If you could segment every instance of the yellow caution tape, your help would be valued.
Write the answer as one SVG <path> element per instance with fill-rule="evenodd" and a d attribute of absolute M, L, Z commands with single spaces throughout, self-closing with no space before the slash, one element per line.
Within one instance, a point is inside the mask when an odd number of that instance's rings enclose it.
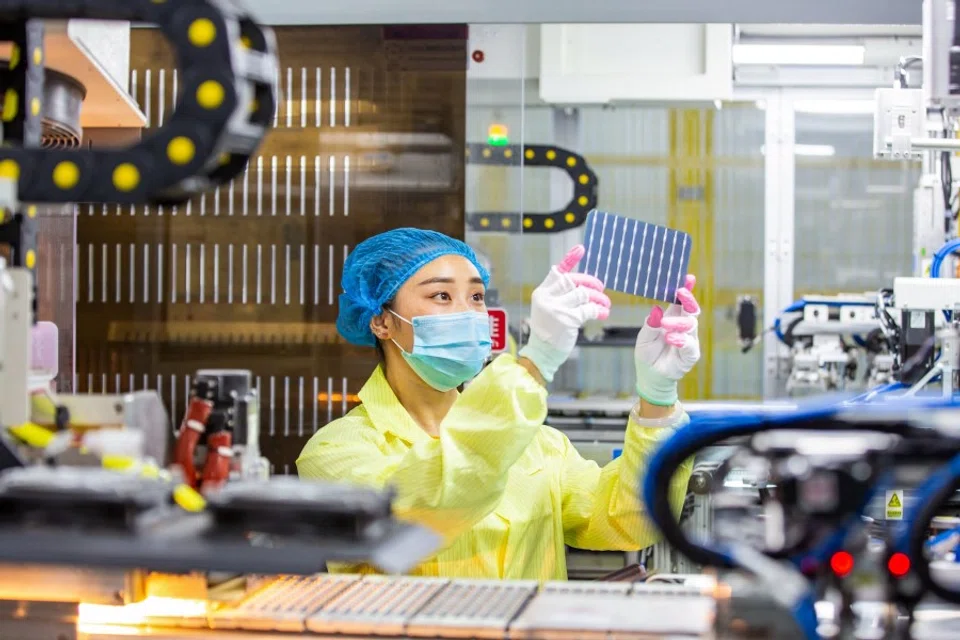
<path fill-rule="evenodd" d="M 206 505 L 206 501 L 198 492 L 188 485 L 182 484 L 176 487 L 173 492 L 173 498 L 176 504 L 186 511 L 193 512 L 199 512 L 203 511 Z"/>

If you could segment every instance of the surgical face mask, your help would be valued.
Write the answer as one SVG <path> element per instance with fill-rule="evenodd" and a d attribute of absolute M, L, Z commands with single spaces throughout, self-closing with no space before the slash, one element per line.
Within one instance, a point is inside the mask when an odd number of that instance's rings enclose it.
<path fill-rule="evenodd" d="M 391 314 L 413 326 L 414 340 L 412 351 L 408 353 L 393 339 L 407 363 L 427 384 L 438 391 L 445 392 L 455 388 L 476 376 L 481 370 L 491 351 L 491 339 L 488 313 L 473 312 L 420 316 L 408 320 L 390 310 Z"/>

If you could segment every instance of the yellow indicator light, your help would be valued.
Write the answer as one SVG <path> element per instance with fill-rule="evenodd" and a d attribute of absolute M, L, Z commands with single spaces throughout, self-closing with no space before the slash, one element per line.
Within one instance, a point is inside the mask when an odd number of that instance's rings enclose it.
<path fill-rule="evenodd" d="M 123 192 L 128 192 L 136 189 L 140 182 L 140 173 L 136 166 L 130 163 L 122 163 L 116 167 L 113 173 L 113 183 L 116 189 Z"/>
<path fill-rule="evenodd" d="M 56 165 L 53 174 L 53 180 L 55 185 L 60 189 L 67 190 L 76 186 L 79 181 L 80 173 L 79 168 L 74 162 L 68 161 L 62 161 Z"/>
<path fill-rule="evenodd" d="M 167 150 L 167 154 L 170 161 L 177 165 L 185 165 L 192 161 L 195 155 L 195 146 L 192 140 L 183 136 L 179 136 L 172 139 L 168 145 Z"/>
<path fill-rule="evenodd" d="M 198 102 L 203 109 L 211 110 L 219 108 L 223 104 L 225 97 L 225 91 L 223 86 L 217 81 L 209 80 L 202 83 L 198 88 L 196 96 Z"/>
<path fill-rule="evenodd" d="M 195 47 L 205 47 L 210 45 L 216 38 L 217 31 L 215 24 L 209 19 L 203 17 L 192 22 L 188 29 L 188 39 Z"/>

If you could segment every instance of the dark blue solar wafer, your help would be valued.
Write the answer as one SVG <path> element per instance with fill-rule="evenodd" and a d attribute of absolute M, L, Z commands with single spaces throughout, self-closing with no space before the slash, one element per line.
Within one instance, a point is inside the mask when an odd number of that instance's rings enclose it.
<path fill-rule="evenodd" d="M 670 303 L 676 302 L 676 290 L 683 286 L 689 263 L 692 244 L 689 234 L 669 228 L 594 210 L 587 217 L 585 224 L 585 242 L 586 254 L 581 264 L 581 271 L 601 279 L 608 289 Z"/>

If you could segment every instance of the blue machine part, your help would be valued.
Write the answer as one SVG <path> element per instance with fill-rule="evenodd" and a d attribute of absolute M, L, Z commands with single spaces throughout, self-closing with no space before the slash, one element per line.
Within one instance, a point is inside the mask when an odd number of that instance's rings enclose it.
<path fill-rule="evenodd" d="M 619 458 L 622 454 L 623 450 L 622 448 L 617 448 L 613 450 L 611 459 L 615 459 Z"/>
<path fill-rule="evenodd" d="M 689 264 L 692 242 L 688 233 L 596 210 L 587 215 L 585 244 L 586 252 L 581 271 L 603 281 L 608 289 L 669 303 L 675 302 L 677 289 L 683 285 Z"/>

